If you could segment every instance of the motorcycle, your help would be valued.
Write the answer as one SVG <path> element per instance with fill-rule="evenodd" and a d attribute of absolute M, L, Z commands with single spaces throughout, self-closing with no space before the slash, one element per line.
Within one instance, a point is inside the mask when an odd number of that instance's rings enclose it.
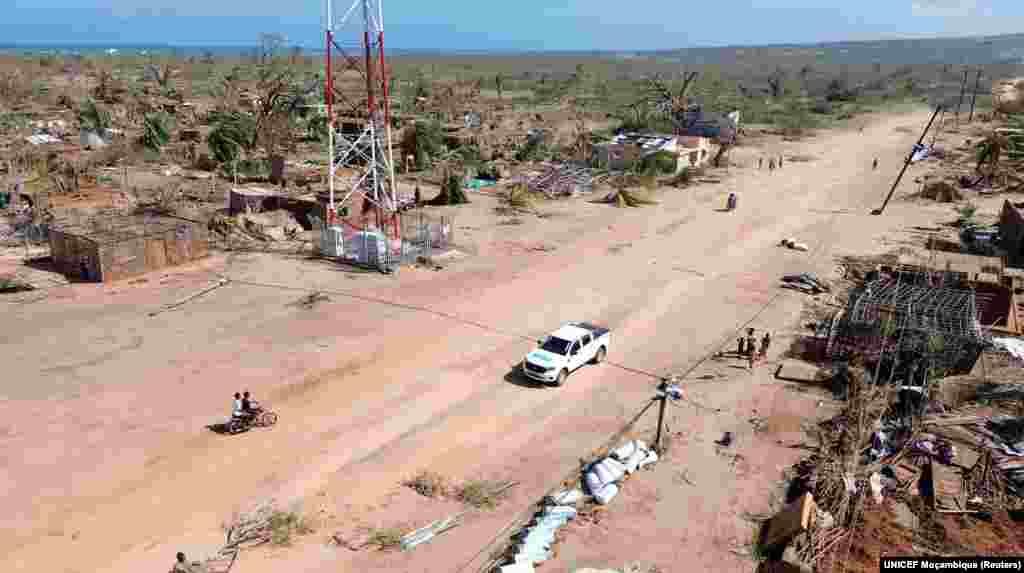
<path fill-rule="evenodd" d="M 269 427 L 275 425 L 278 420 L 278 415 L 274 412 L 261 408 L 257 408 L 252 414 L 243 416 L 233 416 L 227 425 L 227 432 L 232 435 L 245 432 L 253 428 L 262 427 Z"/>

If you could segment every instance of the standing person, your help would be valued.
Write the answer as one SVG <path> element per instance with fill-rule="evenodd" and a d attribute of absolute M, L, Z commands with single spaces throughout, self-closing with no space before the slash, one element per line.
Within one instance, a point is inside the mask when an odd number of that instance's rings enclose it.
<path fill-rule="evenodd" d="M 775 162 L 774 158 L 773 158 L 769 160 L 769 164 L 768 166 L 770 173 L 774 171 L 775 166 Z"/>
<path fill-rule="evenodd" d="M 763 165 L 763 157 L 759 157 L 758 160 L 758 169 L 762 169 Z"/>
<path fill-rule="evenodd" d="M 737 339 L 737 355 L 741 357 L 745 355 L 745 340 L 742 336 Z"/>
<path fill-rule="evenodd" d="M 757 353 L 748 348 L 748 367 L 752 374 L 754 369 L 756 361 L 756 354 Z"/>
<path fill-rule="evenodd" d="M 762 356 L 766 356 L 767 352 L 770 347 L 771 341 L 771 336 L 769 332 L 766 332 L 762 338 L 761 342 L 762 350 Z"/>
<path fill-rule="evenodd" d="M 756 339 L 754 336 L 753 329 L 749 329 L 746 344 L 746 350 L 748 355 L 752 356 L 756 355 L 757 343 Z"/>
<path fill-rule="evenodd" d="M 783 165 L 783 157 L 781 154 L 778 159 L 778 167 L 781 169 Z"/>
<path fill-rule="evenodd" d="M 878 166 L 878 159 L 876 158 L 874 158 L 872 166 L 873 171 L 874 170 L 876 170 Z"/>

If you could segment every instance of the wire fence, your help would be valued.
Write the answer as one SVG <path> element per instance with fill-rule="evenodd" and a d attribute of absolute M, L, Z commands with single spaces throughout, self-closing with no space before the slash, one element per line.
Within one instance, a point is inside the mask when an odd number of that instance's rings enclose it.
<path fill-rule="evenodd" d="M 435 216 L 420 212 L 398 214 L 399 237 L 392 232 L 384 232 L 374 226 L 343 219 L 334 227 L 337 231 L 324 228 L 323 221 L 315 216 L 310 216 L 313 226 L 318 249 L 321 255 L 349 263 L 384 270 L 393 270 L 396 266 L 430 258 L 453 248 L 455 242 L 454 219 L 449 216 Z"/>

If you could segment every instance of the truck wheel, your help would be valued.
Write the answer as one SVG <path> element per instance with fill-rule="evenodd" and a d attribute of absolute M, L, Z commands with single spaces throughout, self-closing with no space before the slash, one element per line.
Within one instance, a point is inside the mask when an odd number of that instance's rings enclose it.
<path fill-rule="evenodd" d="M 596 354 L 592 362 L 595 364 L 599 364 L 604 361 L 606 355 L 606 351 L 605 347 L 601 347 Z"/>
<path fill-rule="evenodd" d="M 568 374 L 568 369 L 564 369 L 559 372 L 555 382 L 555 386 L 562 386 L 565 382 L 567 378 Z"/>

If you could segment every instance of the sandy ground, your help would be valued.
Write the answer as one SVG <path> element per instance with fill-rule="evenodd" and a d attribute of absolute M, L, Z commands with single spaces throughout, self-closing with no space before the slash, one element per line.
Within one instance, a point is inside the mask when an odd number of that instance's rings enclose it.
<path fill-rule="evenodd" d="M 240 253 L 114 285 L 55 285 L 44 302 L 3 304 L 0 337 L 0 484 L 5 510 L 0 517 L 0 561 L 8 571 L 111 572 L 164 571 L 178 549 L 198 558 L 219 548 L 222 524 L 233 512 L 270 497 L 318 515 L 322 529 L 291 548 L 244 553 L 236 571 L 399 571 L 452 572 L 473 558 L 513 516 L 538 498 L 646 403 L 660 375 L 685 371 L 719 348 L 733 349 L 736 329 L 747 325 L 776 332 L 773 355 L 784 350 L 804 296 L 777 288 L 782 273 L 831 272 L 836 255 L 880 251 L 882 234 L 943 217 L 950 208 L 893 201 L 884 217 L 871 217 L 928 115 L 920 112 L 878 117 L 862 132 L 833 132 L 801 142 L 771 143 L 771 153 L 807 157 L 771 174 L 750 167 L 762 151 L 745 146 L 721 183 L 661 192 L 659 207 L 623 210 L 576 200 L 543 207 L 552 215 L 511 225 L 492 213 L 495 199 L 475 194 L 473 205 L 456 209 L 458 239 L 474 252 L 439 271 L 412 268 L 390 278 L 292 257 Z M 774 361 L 752 374 L 727 361 L 704 361 L 688 376 L 690 399 L 720 413 L 684 404 L 669 411 L 674 448 L 667 462 L 630 480 L 599 525 L 574 525 L 550 571 L 644 560 L 668 570 L 751 571 L 754 564 L 741 553 L 753 534 L 743 512 L 766 511 L 782 468 L 798 457 L 799 421 L 817 412 L 823 399 L 772 379 Z M 400 480 L 423 467 L 457 478 L 517 479 L 521 483 L 497 510 L 468 516 L 468 524 L 407 555 L 337 549 L 323 543 L 332 531 L 346 526 L 414 524 L 449 515 L 453 504 L 419 499 L 397 487 Z M 533 340 L 566 320 L 606 322 L 614 331 L 609 364 L 584 368 L 561 389 L 531 387 L 509 373 Z M 231 393 L 246 389 L 281 414 L 276 428 L 225 438 L 204 429 L 229 415 Z M 221 272 L 235 281 L 176 310 L 149 317 L 149 312 L 208 285 Z M 308 311 L 292 305 L 307 289 L 329 291 L 331 299 Z M 805 254 L 776 246 L 787 235 L 811 245 Z M 713 443 L 727 430 L 739 437 L 730 451 L 718 452 Z M 733 189 L 740 195 L 738 212 L 718 212 Z M 748 421 L 756 409 L 769 428 L 755 434 Z M 913 192 L 914 165 L 898 193 Z M 648 414 L 637 432 L 650 432 L 656 418 Z"/>

